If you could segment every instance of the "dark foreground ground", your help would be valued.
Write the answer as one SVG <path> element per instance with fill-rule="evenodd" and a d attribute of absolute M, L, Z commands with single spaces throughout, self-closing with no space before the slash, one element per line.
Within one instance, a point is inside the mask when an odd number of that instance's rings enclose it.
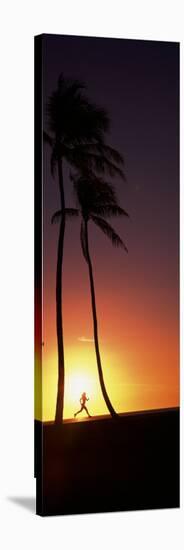
<path fill-rule="evenodd" d="M 89 421 L 72 423 L 67 422 L 59 428 L 53 424 L 43 424 L 35 422 L 36 463 L 37 491 L 37 513 L 41 515 L 71 514 L 82 513 L 179 507 L 179 409 L 165 410 L 130 414 L 121 416 L 118 422 L 108 418 L 94 419 Z M 41 439 L 43 451 L 43 463 L 41 467 Z"/>

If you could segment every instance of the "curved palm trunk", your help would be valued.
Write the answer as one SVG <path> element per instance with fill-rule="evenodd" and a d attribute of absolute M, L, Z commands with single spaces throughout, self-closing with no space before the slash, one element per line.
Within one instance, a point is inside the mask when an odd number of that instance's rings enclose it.
<path fill-rule="evenodd" d="M 56 282 L 56 325 L 57 335 L 58 357 L 58 376 L 57 397 L 55 419 L 55 423 L 61 423 L 63 418 L 64 392 L 64 353 L 63 330 L 62 307 L 62 276 L 63 254 L 64 245 L 65 223 L 65 203 L 63 183 L 62 160 L 58 160 L 58 169 L 59 185 L 62 215 L 60 224 L 58 244 L 57 259 Z"/>
<path fill-rule="evenodd" d="M 93 318 L 94 338 L 96 355 L 98 371 L 100 384 L 103 396 L 107 407 L 112 417 L 118 417 L 118 415 L 114 409 L 109 398 L 107 393 L 103 376 L 99 346 L 98 337 L 98 327 L 97 318 L 96 305 L 95 292 L 93 274 L 92 264 L 89 252 L 88 233 L 88 223 L 85 219 L 84 225 L 85 229 L 85 238 L 86 260 L 88 265 L 89 273 L 90 284 L 91 294 L 91 298 Z"/>

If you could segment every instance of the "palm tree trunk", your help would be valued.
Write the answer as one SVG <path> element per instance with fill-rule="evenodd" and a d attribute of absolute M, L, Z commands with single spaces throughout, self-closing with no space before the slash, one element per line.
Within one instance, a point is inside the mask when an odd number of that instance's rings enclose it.
<path fill-rule="evenodd" d="M 84 221 L 85 233 L 85 240 L 86 256 L 86 260 L 88 265 L 89 273 L 90 284 L 91 294 L 91 299 L 93 318 L 94 338 L 96 355 L 98 371 L 100 384 L 103 396 L 107 407 L 112 417 L 118 417 L 118 415 L 114 409 L 108 396 L 105 385 L 102 368 L 98 338 L 98 327 L 97 318 L 96 305 L 95 292 L 93 274 L 92 264 L 89 252 L 88 231 L 88 221 L 86 220 Z"/>
<path fill-rule="evenodd" d="M 63 419 L 64 391 L 64 353 L 63 330 L 62 307 L 62 276 L 63 254 L 64 245 L 65 225 L 65 201 L 63 183 L 62 160 L 58 160 L 58 169 L 59 185 L 62 215 L 60 224 L 58 244 L 57 259 L 56 282 L 56 323 L 57 335 L 58 357 L 58 376 L 57 397 L 55 419 L 55 423 L 61 423 Z"/>

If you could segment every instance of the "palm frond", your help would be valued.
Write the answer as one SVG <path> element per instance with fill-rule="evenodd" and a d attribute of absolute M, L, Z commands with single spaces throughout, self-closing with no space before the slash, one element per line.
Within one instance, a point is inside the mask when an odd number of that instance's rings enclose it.
<path fill-rule="evenodd" d="M 111 147 L 106 144 L 103 144 L 100 146 L 102 151 L 105 155 L 106 156 L 108 156 L 108 158 L 113 160 L 116 164 L 122 164 L 120 165 L 124 166 L 124 159 L 122 155 L 115 149 Z"/>
<path fill-rule="evenodd" d="M 128 250 L 126 246 L 122 240 L 109 223 L 105 220 L 104 219 L 97 216 L 92 215 L 91 218 L 93 221 L 103 232 L 111 241 L 114 247 L 122 247 L 127 253 L 128 251 Z"/>
<path fill-rule="evenodd" d="M 97 177 L 93 174 L 87 175 L 78 176 L 72 175 L 71 177 L 73 184 L 75 194 L 79 205 L 83 213 L 86 213 L 87 217 L 91 213 L 97 213 L 96 208 L 104 207 L 104 205 L 117 205 L 116 198 L 114 188 L 111 184 L 105 181 L 101 178 Z"/>
<path fill-rule="evenodd" d="M 48 100 L 46 108 L 47 123 L 51 133 L 57 136 L 57 140 L 59 140 L 63 143 L 74 146 L 84 143 L 97 141 L 102 143 L 104 139 L 104 132 L 108 131 L 109 123 L 109 118 L 105 110 L 99 107 L 89 100 L 87 96 L 84 92 L 85 85 L 80 81 L 73 79 L 65 79 L 63 75 L 60 75 L 57 87 Z"/>
<path fill-rule="evenodd" d="M 129 214 L 123 209 L 117 205 L 115 204 L 105 204 L 98 206 L 94 206 L 92 212 L 93 210 L 93 213 L 98 215 L 101 216 L 109 217 L 112 216 L 124 216 L 129 217 Z"/>
<path fill-rule="evenodd" d="M 67 208 L 66 207 L 65 212 L 66 217 L 77 217 L 79 214 L 79 210 L 74 208 Z M 60 210 L 59 210 L 55 212 L 51 219 L 51 223 L 57 223 L 60 219 L 62 215 L 62 211 Z"/>
<path fill-rule="evenodd" d="M 87 262 L 88 260 L 86 246 L 85 231 L 84 224 L 83 220 L 81 224 L 80 237 L 82 250 L 84 257 L 86 260 Z"/>
<path fill-rule="evenodd" d="M 79 210 L 75 208 L 66 208 L 65 211 L 67 217 L 78 217 L 79 215 Z"/>
<path fill-rule="evenodd" d="M 112 160 L 115 164 L 119 164 L 123 166 L 124 166 L 124 159 L 122 155 L 115 149 L 103 142 L 104 143 L 93 143 L 81 144 L 77 147 L 79 148 L 81 152 L 87 153 L 91 152 L 91 153 L 104 155 L 108 160 Z"/>
<path fill-rule="evenodd" d="M 125 181 L 125 175 L 122 169 L 109 159 L 102 153 L 91 152 L 91 145 L 89 151 L 87 145 L 85 149 L 79 146 L 71 148 L 66 148 L 65 153 L 66 158 L 71 165 L 78 170 L 84 173 L 95 172 L 95 171 L 99 174 L 103 174 L 107 173 L 112 177 L 118 176 Z"/>
<path fill-rule="evenodd" d="M 86 86 L 83 82 L 78 80 L 78 79 L 65 78 L 63 74 L 64 73 L 61 73 L 58 79 L 58 89 L 63 95 L 67 93 L 71 93 L 73 94 L 77 92 L 78 90 L 85 89 L 86 87 Z"/>
<path fill-rule="evenodd" d="M 59 221 L 62 215 L 62 211 L 61 210 L 57 210 L 59 211 L 56 211 L 53 215 L 51 219 L 51 224 L 56 223 Z"/>

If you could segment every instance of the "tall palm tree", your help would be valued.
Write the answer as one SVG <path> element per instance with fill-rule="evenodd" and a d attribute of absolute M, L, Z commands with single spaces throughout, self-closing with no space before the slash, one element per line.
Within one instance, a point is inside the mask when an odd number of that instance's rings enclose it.
<path fill-rule="evenodd" d="M 94 339 L 99 379 L 102 392 L 106 405 L 112 417 L 118 416 L 109 398 L 105 385 L 102 367 L 99 345 L 97 316 L 95 290 L 92 263 L 89 246 L 89 238 L 88 229 L 90 221 L 94 222 L 110 240 L 113 245 L 117 247 L 122 247 L 127 253 L 127 247 L 119 236 L 108 222 L 104 218 L 112 216 L 128 216 L 127 212 L 118 205 L 115 193 L 112 185 L 100 178 L 91 174 L 83 176 L 72 176 L 73 183 L 79 209 L 66 209 L 66 216 L 78 216 L 80 210 L 82 218 L 80 236 L 83 255 L 88 266 L 91 296 L 91 300 L 93 319 Z M 61 216 L 61 211 L 57 211 L 52 218 L 52 222 L 56 222 Z"/>
<path fill-rule="evenodd" d="M 54 177 L 57 168 L 60 199 L 60 207 L 62 213 L 59 230 L 57 258 L 56 281 L 56 322 L 58 354 L 58 379 L 57 398 L 55 418 L 55 423 L 61 423 L 63 416 L 64 392 L 64 354 L 63 331 L 62 304 L 62 273 L 65 225 L 65 197 L 63 175 L 63 161 L 66 160 L 69 165 L 78 169 L 83 169 L 84 172 L 95 169 L 99 173 L 109 172 L 111 176 L 119 175 L 120 177 L 125 178 L 122 170 L 123 160 L 120 154 L 115 150 L 105 144 L 104 139 L 105 133 L 109 127 L 109 119 L 105 110 L 98 107 L 89 101 L 84 91 L 85 86 L 80 81 L 65 79 L 61 73 L 58 82 L 57 89 L 53 92 L 48 101 L 46 110 L 48 131 L 44 131 L 44 140 L 51 148 L 51 172 Z"/>

